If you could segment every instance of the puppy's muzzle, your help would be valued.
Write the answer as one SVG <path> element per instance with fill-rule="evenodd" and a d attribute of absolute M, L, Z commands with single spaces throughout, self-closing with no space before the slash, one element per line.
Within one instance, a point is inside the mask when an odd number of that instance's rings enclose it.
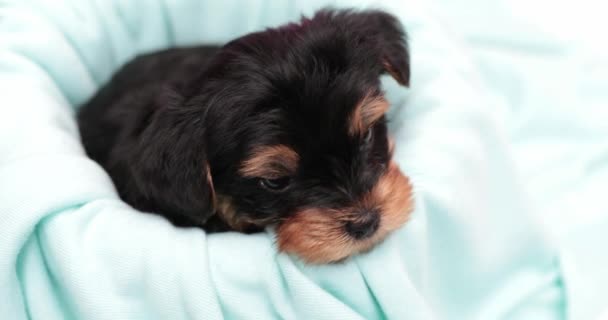
<path fill-rule="evenodd" d="M 310 263 L 329 263 L 341 261 L 357 253 L 368 251 L 385 238 L 388 234 L 402 226 L 408 219 L 413 208 L 412 197 L 412 190 L 409 180 L 399 169 L 395 163 L 391 162 L 386 171 L 378 180 L 375 186 L 349 207 L 339 209 L 319 208 L 306 208 L 299 211 L 289 218 L 281 222 L 277 229 L 277 242 L 281 251 L 294 254 Z"/>
<path fill-rule="evenodd" d="M 368 238 L 374 235 L 378 229 L 380 225 L 380 215 L 377 210 L 373 209 L 371 210 L 364 210 L 358 214 L 357 218 L 356 218 L 351 221 L 346 222 L 344 227 L 347 234 L 356 240 L 360 240 Z"/>

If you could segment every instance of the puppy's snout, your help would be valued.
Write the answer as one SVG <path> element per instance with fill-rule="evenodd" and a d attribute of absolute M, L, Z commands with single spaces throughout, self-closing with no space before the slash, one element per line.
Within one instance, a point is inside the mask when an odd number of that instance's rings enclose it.
<path fill-rule="evenodd" d="M 378 230 L 380 223 L 380 217 L 379 213 L 375 210 L 368 210 L 361 212 L 359 217 L 350 221 L 346 222 L 344 227 L 348 235 L 355 239 L 359 240 L 371 237 Z"/>
<path fill-rule="evenodd" d="M 354 254 L 368 251 L 381 241 L 391 232 L 403 225 L 408 219 L 413 207 L 411 186 L 407 177 L 403 175 L 395 163 L 390 163 L 387 169 L 381 176 L 371 190 L 361 198 L 342 208 L 332 209 L 321 207 L 309 207 L 296 212 L 293 216 L 280 222 L 277 229 L 277 240 L 280 251 L 297 254 L 309 263 L 328 263 L 341 261 Z"/>

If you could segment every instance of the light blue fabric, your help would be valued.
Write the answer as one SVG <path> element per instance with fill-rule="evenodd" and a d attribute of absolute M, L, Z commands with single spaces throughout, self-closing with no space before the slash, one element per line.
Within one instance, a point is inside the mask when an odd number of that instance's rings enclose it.
<path fill-rule="evenodd" d="M 418 1 L 355 1 L 360 6 L 384 7 L 400 17 L 411 34 L 413 77 L 411 90 L 400 89 L 390 78 L 384 82 L 392 103 L 392 129 L 397 140 L 396 159 L 415 184 L 416 209 L 410 222 L 375 250 L 340 265 L 307 267 L 294 258 L 276 252 L 271 231 L 262 235 L 221 234 L 208 236 L 200 230 L 175 228 L 160 217 L 138 213 L 121 202 L 104 170 L 84 156 L 73 115 L 74 107 L 90 97 L 118 66 L 136 53 L 176 45 L 223 41 L 247 32 L 288 21 L 330 2 L 320 1 L 225 0 L 221 1 L 172 0 L 128 1 L 29 1 L 0 2 L 0 310 L 4 319 L 428 319 L 532 319 L 589 318 L 601 312 L 608 282 L 608 261 L 602 244 L 607 243 L 608 211 L 600 197 L 592 197 L 607 177 L 606 153 L 591 147 L 579 170 L 594 184 L 575 184 L 586 190 L 564 189 L 588 196 L 596 216 L 557 236 L 546 237 L 546 223 L 538 223 L 539 192 L 530 189 L 525 145 L 528 137 L 539 137 L 540 132 L 507 127 L 498 110 L 508 115 L 508 98 L 489 94 L 496 85 L 474 67 L 475 60 Z M 570 135 L 573 144 L 595 140 L 603 122 L 597 119 L 598 131 L 580 136 Z M 598 107 L 606 104 L 606 96 L 594 91 Z M 533 148 L 551 148 L 537 139 Z M 339 5 L 353 6 L 353 1 L 334 1 Z M 566 110 L 560 115 L 581 125 L 581 120 L 568 118 Z M 569 159 L 562 159 L 564 167 L 573 164 Z M 545 177 L 543 187 L 553 186 Z M 593 120 L 588 113 L 580 119 Z"/>
<path fill-rule="evenodd" d="M 608 42 L 603 41 L 600 30 L 608 30 L 606 3 L 590 0 L 556 2 L 548 0 L 525 1 L 483 0 L 465 0 L 461 1 L 437 0 L 436 16 L 443 16 L 442 23 L 447 29 L 459 31 L 470 54 L 480 69 L 483 81 L 495 98 L 504 102 L 497 110 L 498 119 L 508 125 L 509 140 L 516 167 L 521 174 L 532 213 L 556 247 L 559 257 L 566 297 L 566 316 L 571 319 L 595 319 L 599 312 L 605 315 L 598 319 L 608 319 L 608 204 L 605 191 L 608 187 L 608 55 Z M 480 16 L 471 12 L 484 12 Z"/>

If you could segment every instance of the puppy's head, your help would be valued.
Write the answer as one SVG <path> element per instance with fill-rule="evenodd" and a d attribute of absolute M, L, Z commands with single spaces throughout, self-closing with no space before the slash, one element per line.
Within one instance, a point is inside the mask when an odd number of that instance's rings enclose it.
<path fill-rule="evenodd" d="M 342 11 L 322 10 L 311 18 L 304 18 L 298 23 L 247 35 L 229 43 L 221 49 L 199 81 L 190 88 L 184 103 L 194 109 L 202 105 L 205 147 L 205 178 L 216 215 L 233 229 L 241 231 L 254 230 L 276 224 L 278 246 L 282 251 L 296 254 L 308 262 L 321 263 L 335 262 L 369 249 L 406 221 L 411 210 L 411 189 L 408 179 L 391 160 L 392 148 L 387 132 L 385 114 L 389 106 L 381 91 L 379 77 L 386 72 L 405 86 L 409 81 L 409 61 L 404 32 L 395 18 L 381 11 Z"/>

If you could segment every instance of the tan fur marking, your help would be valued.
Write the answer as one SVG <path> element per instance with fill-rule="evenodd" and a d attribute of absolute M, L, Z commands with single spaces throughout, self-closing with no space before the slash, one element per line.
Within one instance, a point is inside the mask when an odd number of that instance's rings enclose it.
<path fill-rule="evenodd" d="M 237 212 L 237 210 L 233 203 L 231 198 L 227 196 L 218 195 L 217 199 L 217 206 L 216 211 L 220 219 L 230 226 L 234 231 L 245 232 L 253 227 L 263 227 L 269 224 L 271 221 L 261 219 L 259 220 L 254 220 L 250 219 L 247 215 L 241 212 Z"/>
<path fill-rule="evenodd" d="M 411 186 L 407 177 L 403 175 L 395 163 L 391 162 L 387 171 L 379 180 L 376 186 L 353 208 L 346 208 L 342 210 L 337 210 L 318 208 L 311 208 L 302 210 L 278 225 L 277 232 L 277 242 L 280 251 L 295 254 L 307 262 L 316 264 L 338 262 L 354 254 L 367 251 L 383 240 L 388 234 L 403 225 L 408 219 L 413 207 Z M 356 213 L 361 208 L 379 208 L 381 219 L 378 231 L 372 237 L 357 241 L 345 233 L 344 224 L 349 221 L 358 220 Z"/>
<path fill-rule="evenodd" d="M 229 197 L 221 195 L 217 197 L 217 202 L 216 211 L 221 219 L 225 222 L 232 228 L 238 230 L 236 220 L 237 213 L 235 208 L 232 203 L 232 201 Z"/>
<path fill-rule="evenodd" d="M 212 176 L 210 172 L 210 168 L 208 164 L 209 163 L 206 163 L 205 168 L 205 172 L 207 183 L 208 186 L 211 194 L 211 200 L 213 209 L 214 208 L 216 207 L 217 202 L 213 181 Z"/>
<path fill-rule="evenodd" d="M 395 162 L 391 161 L 388 170 L 379 180 L 368 196 L 363 199 L 363 206 L 376 206 L 380 207 L 382 222 L 380 226 L 380 233 L 387 233 L 397 229 L 407 221 L 413 208 L 412 193 L 412 188 L 408 178 L 402 174 Z"/>
<path fill-rule="evenodd" d="M 379 119 L 389 110 L 389 104 L 383 96 L 376 96 L 369 93 L 362 99 L 355 109 L 350 119 L 349 134 L 352 136 L 361 136 Z"/>
<path fill-rule="evenodd" d="M 290 175 L 296 172 L 299 159 L 299 155 L 292 149 L 284 145 L 276 145 L 272 146 L 266 146 L 255 149 L 250 157 L 242 163 L 242 165 L 239 171 L 244 177 L 261 177 L 270 179 Z"/>
<path fill-rule="evenodd" d="M 326 263 L 338 261 L 347 257 L 355 251 L 353 247 L 353 241 L 343 232 L 343 219 L 344 214 L 338 211 L 314 208 L 303 210 L 279 225 L 278 230 L 277 237 L 279 249 L 284 252 L 294 253 L 304 260 L 310 263 Z"/>
<path fill-rule="evenodd" d="M 394 140 L 390 135 L 388 138 L 388 149 L 389 157 L 392 158 L 394 153 L 395 144 Z"/>

